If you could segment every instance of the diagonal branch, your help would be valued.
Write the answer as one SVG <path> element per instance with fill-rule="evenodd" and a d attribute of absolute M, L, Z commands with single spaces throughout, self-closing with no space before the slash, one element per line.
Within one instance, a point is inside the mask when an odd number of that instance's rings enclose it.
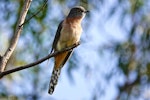
<path fill-rule="evenodd" d="M 2 77 L 15 72 L 25 69 L 32 67 L 34 67 L 34 66 L 39 64 L 52 57 L 56 56 L 58 54 L 62 53 L 62 52 L 71 50 L 81 44 L 79 43 L 78 43 L 74 44 L 74 45 L 64 49 L 60 51 L 57 51 L 53 53 L 46 56 L 47 57 L 41 58 L 41 59 L 29 64 L 22 66 L 12 69 L 8 70 L 9 71 L 5 71 L 1 73 L 0 74 L 0 78 L 2 78 Z"/>
<path fill-rule="evenodd" d="M 28 19 L 25 21 L 25 18 L 28 11 L 31 3 L 33 1 L 31 0 L 25 0 L 25 3 L 23 9 L 21 13 L 20 18 L 18 22 L 16 30 L 14 36 L 13 35 L 12 40 L 10 44 L 10 45 L 4 55 L 5 56 L 1 56 L 0 54 L 0 72 L 3 72 L 9 59 L 13 52 L 16 47 L 18 40 L 20 36 L 21 30 L 22 32 L 23 25 L 30 21 L 30 20 L 43 10 L 47 4 L 48 0 L 44 0 L 44 3 L 42 7 L 41 5 L 41 8 L 34 14 Z"/>
<path fill-rule="evenodd" d="M 13 52 L 16 47 L 18 40 L 20 36 L 21 32 L 23 28 L 23 25 L 22 25 L 24 22 L 28 11 L 30 7 L 30 5 L 32 1 L 33 0 L 25 0 L 25 3 L 21 12 L 20 18 L 19 18 L 15 32 L 13 38 L 12 36 L 12 40 L 7 50 L 4 55 L 4 57 L 3 55 L 0 59 L 0 72 L 3 72 L 9 59 Z"/>
<path fill-rule="evenodd" d="M 38 14 L 44 9 L 47 4 L 48 0 L 45 0 L 44 3 L 39 10 L 35 13 L 22 24 L 21 25 L 21 26 L 27 23 L 34 17 Z"/>

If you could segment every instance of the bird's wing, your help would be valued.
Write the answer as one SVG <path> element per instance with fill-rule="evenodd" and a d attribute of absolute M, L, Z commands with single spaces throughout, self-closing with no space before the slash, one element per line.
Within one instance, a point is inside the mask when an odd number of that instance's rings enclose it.
<path fill-rule="evenodd" d="M 51 52 L 50 53 L 54 52 L 52 51 L 55 50 L 56 50 L 56 46 L 60 36 L 61 28 L 62 30 L 62 25 L 63 21 L 61 21 L 57 29 L 56 33 L 52 46 Z"/>

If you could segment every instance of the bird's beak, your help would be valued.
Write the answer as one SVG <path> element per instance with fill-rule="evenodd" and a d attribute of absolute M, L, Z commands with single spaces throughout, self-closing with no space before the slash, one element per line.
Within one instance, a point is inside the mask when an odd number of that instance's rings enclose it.
<path fill-rule="evenodd" d="M 86 10 L 85 13 L 89 13 L 91 11 Z"/>

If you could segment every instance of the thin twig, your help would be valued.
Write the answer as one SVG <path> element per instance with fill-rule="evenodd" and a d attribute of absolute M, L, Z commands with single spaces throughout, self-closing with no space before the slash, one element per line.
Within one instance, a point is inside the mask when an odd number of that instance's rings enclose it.
<path fill-rule="evenodd" d="M 12 69 L 5 71 L 1 73 L 0 74 L 0 78 L 2 78 L 2 77 L 15 72 L 25 69 L 32 67 L 34 67 L 34 66 L 39 64 L 52 57 L 56 56 L 58 54 L 62 53 L 62 52 L 71 50 L 81 44 L 79 43 L 75 44 L 74 45 L 64 49 L 60 51 L 57 51 L 53 53 L 46 56 L 47 57 L 41 58 L 41 59 L 29 64 L 22 66 Z"/>
<path fill-rule="evenodd" d="M 48 0 L 45 0 L 44 3 L 39 10 L 35 13 L 22 24 L 21 26 L 27 23 L 34 17 L 38 14 L 44 9 L 47 4 Z"/>
<path fill-rule="evenodd" d="M 24 22 L 28 11 L 30 7 L 30 5 L 32 1 L 33 0 L 25 0 L 25 3 L 21 12 L 20 18 L 19 19 L 17 23 L 17 25 L 13 38 L 12 36 L 12 40 L 7 50 L 4 55 L 4 57 L 3 55 L 0 61 L 0 72 L 3 72 L 10 57 L 15 49 L 18 42 L 18 40 L 20 36 L 23 26 L 24 25 L 22 25 Z M 20 26 L 21 24 L 22 26 Z"/>

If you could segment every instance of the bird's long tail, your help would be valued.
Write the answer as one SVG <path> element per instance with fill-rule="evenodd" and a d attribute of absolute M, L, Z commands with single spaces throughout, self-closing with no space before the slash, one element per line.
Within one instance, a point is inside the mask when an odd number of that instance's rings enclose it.
<path fill-rule="evenodd" d="M 61 68 L 57 68 L 57 69 L 54 67 L 51 78 L 50 82 L 49 87 L 48 93 L 51 94 L 53 94 L 55 87 L 57 84 L 59 76 L 60 76 Z"/>
<path fill-rule="evenodd" d="M 65 52 L 64 52 L 55 56 L 55 62 L 53 70 L 51 77 L 49 88 L 48 93 L 51 94 L 53 93 L 58 81 L 58 79 L 60 75 L 61 69 L 68 59 L 72 53 L 72 51 L 68 51 L 70 52 L 67 51 Z"/>

